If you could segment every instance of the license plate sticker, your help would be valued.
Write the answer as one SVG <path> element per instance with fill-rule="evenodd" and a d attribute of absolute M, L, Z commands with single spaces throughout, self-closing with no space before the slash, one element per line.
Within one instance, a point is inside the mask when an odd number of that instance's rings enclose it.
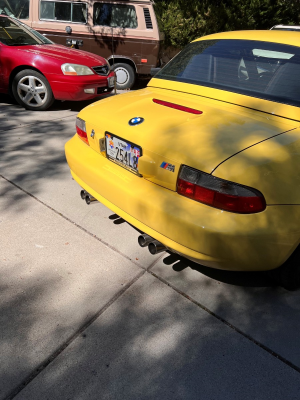
<path fill-rule="evenodd" d="M 133 172 L 138 174 L 138 162 L 139 158 L 142 154 L 142 148 L 134 144 L 112 134 L 105 131 L 106 149 L 106 153 L 109 159 L 126 168 Z"/>

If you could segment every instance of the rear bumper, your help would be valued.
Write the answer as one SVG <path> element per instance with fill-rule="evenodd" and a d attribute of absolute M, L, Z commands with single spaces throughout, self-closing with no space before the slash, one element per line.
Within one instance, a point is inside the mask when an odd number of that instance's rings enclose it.
<path fill-rule="evenodd" d="M 300 215 L 300 206 L 268 206 L 264 212 L 250 215 L 233 214 L 212 208 L 183 197 L 172 191 L 150 182 L 133 174 L 110 161 L 84 143 L 76 135 L 65 145 L 66 156 L 73 177 L 84 189 L 117 214 L 134 226 L 158 240 L 167 247 L 203 265 L 216 268 L 230 270 L 268 270 L 278 267 L 287 259 L 297 246 L 299 242 L 300 232 L 297 222 Z"/>
<path fill-rule="evenodd" d="M 96 75 L 84 76 L 66 76 L 62 74 L 60 75 L 52 75 L 46 76 L 49 82 L 54 95 L 55 99 L 60 100 L 68 100 L 79 101 L 92 99 L 109 93 L 114 89 L 108 87 L 108 77 L 114 76 L 114 72 L 112 72 L 107 76 Z M 86 89 L 96 89 L 94 94 L 85 93 L 84 90 Z"/>

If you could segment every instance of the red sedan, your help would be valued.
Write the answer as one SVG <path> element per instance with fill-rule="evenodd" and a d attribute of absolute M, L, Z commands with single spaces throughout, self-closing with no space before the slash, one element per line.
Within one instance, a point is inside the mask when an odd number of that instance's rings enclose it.
<path fill-rule="evenodd" d="M 78 50 L 55 44 L 42 35 L 13 18 L 0 15 L 0 92 L 12 94 L 18 103 L 29 110 L 45 110 L 50 107 L 54 100 L 85 100 L 94 98 L 110 92 L 114 89 L 115 74 L 110 69 L 108 62 L 102 57 L 84 51 Z"/>

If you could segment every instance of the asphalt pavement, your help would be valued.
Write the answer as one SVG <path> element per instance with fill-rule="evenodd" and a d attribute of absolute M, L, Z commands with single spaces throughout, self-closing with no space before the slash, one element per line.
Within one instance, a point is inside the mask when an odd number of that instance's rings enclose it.
<path fill-rule="evenodd" d="M 167 400 L 300 399 L 300 291 L 290 292 L 275 286 L 263 273 L 242 273 L 211 270 L 165 253 L 154 256 L 137 245 L 138 232 L 99 202 L 87 206 L 80 198 L 80 188 L 71 177 L 64 155 L 64 143 L 75 134 L 75 116 L 87 103 L 55 102 L 49 111 L 29 112 L 14 104 L 7 95 L 0 97 L 0 383 L 0 399 L 33 400 Z"/>

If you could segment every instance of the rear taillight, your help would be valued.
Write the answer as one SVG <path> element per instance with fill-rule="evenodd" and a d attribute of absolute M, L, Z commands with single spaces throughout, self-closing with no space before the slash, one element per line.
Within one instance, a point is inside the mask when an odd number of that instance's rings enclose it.
<path fill-rule="evenodd" d="M 262 194 L 255 189 L 218 178 L 209 174 L 203 172 L 186 166 L 182 166 L 177 183 L 177 192 L 182 195 L 215 208 L 236 213 L 249 214 L 263 211 L 266 207 L 266 203 Z"/>
<path fill-rule="evenodd" d="M 76 120 L 76 131 L 78 135 L 85 143 L 89 145 L 89 144 L 87 136 L 85 121 L 77 117 Z"/>

